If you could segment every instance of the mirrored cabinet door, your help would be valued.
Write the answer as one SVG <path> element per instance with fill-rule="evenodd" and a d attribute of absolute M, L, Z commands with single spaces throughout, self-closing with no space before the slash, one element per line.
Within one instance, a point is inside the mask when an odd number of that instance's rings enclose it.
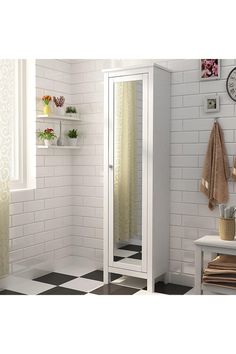
<path fill-rule="evenodd" d="M 109 242 L 109 263 L 113 266 L 128 269 L 142 271 L 146 271 L 146 209 L 145 200 L 147 195 L 146 190 L 146 177 L 147 171 L 146 167 L 147 139 L 147 106 L 146 102 L 147 96 L 147 87 L 145 74 L 141 75 L 136 75 L 112 78 L 109 83 L 109 96 L 110 98 L 109 121 L 109 226 L 110 241 Z"/>

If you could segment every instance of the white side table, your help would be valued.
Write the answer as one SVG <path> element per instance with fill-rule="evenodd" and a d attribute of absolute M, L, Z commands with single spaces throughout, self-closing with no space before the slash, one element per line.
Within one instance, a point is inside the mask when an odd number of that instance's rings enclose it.
<path fill-rule="evenodd" d="M 204 289 L 204 288 L 214 293 L 223 294 L 236 294 L 236 289 L 231 289 L 220 287 L 215 286 L 210 284 L 205 285 L 202 284 L 203 266 L 203 258 L 204 252 L 208 252 L 214 254 L 219 253 L 221 254 L 236 255 L 236 240 L 232 241 L 225 241 L 220 239 L 219 236 L 211 235 L 207 235 L 195 241 L 195 267 L 196 271 L 195 278 L 195 294 L 201 295 Z"/>

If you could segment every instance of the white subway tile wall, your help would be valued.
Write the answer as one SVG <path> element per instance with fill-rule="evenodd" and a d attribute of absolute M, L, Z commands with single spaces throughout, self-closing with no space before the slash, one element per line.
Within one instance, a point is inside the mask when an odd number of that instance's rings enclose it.
<path fill-rule="evenodd" d="M 236 59 L 221 60 L 221 80 L 205 82 L 199 80 L 199 59 L 177 60 L 163 60 L 72 60 L 67 62 L 62 60 L 37 60 L 37 97 L 45 94 L 58 95 L 63 94 L 72 105 L 78 105 L 81 121 L 77 126 L 80 131 L 80 150 L 65 153 L 44 151 L 37 156 L 37 166 L 38 188 L 34 191 L 27 191 L 12 193 L 10 243 L 11 241 L 11 264 L 32 257 L 61 257 L 68 254 L 84 256 L 101 261 L 103 252 L 103 101 L 103 74 L 101 69 L 155 62 L 172 70 L 171 105 L 171 153 L 170 166 L 171 170 L 170 191 L 171 202 L 170 209 L 170 273 L 176 281 L 191 281 L 194 273 L 194 252 L 193 241 L 205 234 L 216 234 L 218 211 L 208 211 L 206 197 L 199 192 L 199 181 L 210 132 L 215 116 L 220 117 L 219 121 L 223 129 L 230 163 L 232 166 L 232 158 L 235 153 L 236 132 L 235 105 L 227 95 L 225 85 L 227 75 L 236 63 Z M 220 113 L 205 114 L 203 109 L 203 97 L 212 93 L 220 94 Z M 236 204 L 236 186 L 229 181 L 230 204 Z"/>
<path fill-rule="evenodd" d="M 102 163 L 98 158 L 102 159 L 103 135 L 103 75 L 100 70 L 108 68 L 143 64 L 155 62 L 172 70 L 171 105 L 171 161 L 170 166 L 171 170 L 170 191 L 171 202 L 170 209 L 170 272 L 176 281 L 183 279 L 191 284 L 193 280 L 192 276 L 194 272 L 194 255 L 193 241 L 205 234 L 216 234 L 218 211 L 209 211 L 207 207 L 207 198 L 199 192 L 199 184 L 204 157 L 210 132 L 215 116 L 220 117 L 219 121 L 223 129 L 230 163 L 232 166 L 232 157 L 236 152 L 235 144 L 236 136 L 235 103 L 227 96 L 225 86 L 227 75 L 236 63 L 235 59 L 221 60 L 221 80 L 205 82 L 199 80 L 199 59 L 182 60 L 82 60 L 72 62 L 72 103 L 78 104 L 83 122 L 83 134 L 81 140 L 83 151 L 94 148 L 99 156 L 82 156 L 78 151 L 78 156 L 74 163 L 73 176 L 84 174 L 84 182 L 76 187 L 77 204 L 73 199 L 73 205 L 81 205 L 75 214 L 82 217 L 73 227 L 73 242 L 77 244 L 78 254 L 82 254 L 85 249 L 87 255 L 92 254 L 90 248 L 93 244 L 80 239 L 85 238 L 95 239 L 97 232 L 102 236 L 102 223 L 96 219 L 102 220 L 102 214 L 97 214 L 97 203 L 102 210 L 102 196 L 95 195 L 96 189 L 96 182 L 87 189 L 87 181 L 90 176 L 97 177 L 102 175 Z M 220 113 L 203 113 L 203 100 L 204 96 L 213 93 L 220 94 Z M 236 203 L 236 187 L 229 181 L 230 197 L 230 203 Z M 86 218 L 83 214 L 86 207 L 92 207 L 89 212 L 97 216 Z M 94 162 L 97 169 L 88 169 Z M 76 240 L 76 236 L 80 238 L 79 244 Z M 102 255 L 102 249 L 97 254 Z M 78 167 L 82 167 L 82 172 Z"/>

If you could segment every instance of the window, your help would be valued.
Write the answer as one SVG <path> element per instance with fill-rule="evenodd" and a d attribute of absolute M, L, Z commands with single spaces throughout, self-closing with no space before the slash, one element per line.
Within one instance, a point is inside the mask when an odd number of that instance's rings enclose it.
<path fill-rule="evenodd" d="M 10 180 L 11 178 L 10 188 L 13 189 L 35 188 L 35 173 L 34 169 L 35 163 L 35 83 L 35 66 L 33 61 L 23 60 L 14 60 L 14 83 L 13 81 L 14 89 L 14 117 L 11 123 L 11 130 L 12 134 L 11 138 Z"/>

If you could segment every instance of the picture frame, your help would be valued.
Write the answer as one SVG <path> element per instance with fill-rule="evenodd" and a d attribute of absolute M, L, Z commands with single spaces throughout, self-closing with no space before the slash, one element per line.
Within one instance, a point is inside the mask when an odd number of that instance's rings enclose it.
<path fill-rule="evenodd" d="M 200 80 L 203 81 L 207 81 L 220 79 L 220 59 L 200 59 Z"/>
<path fill-rule="evenodd" d="M 220 104 L 219 97 L 218 95 L 208 95 L 204 97 L 204 112 L 207 113 L 212 113 L 219 112 L 220 108 Z"/>

